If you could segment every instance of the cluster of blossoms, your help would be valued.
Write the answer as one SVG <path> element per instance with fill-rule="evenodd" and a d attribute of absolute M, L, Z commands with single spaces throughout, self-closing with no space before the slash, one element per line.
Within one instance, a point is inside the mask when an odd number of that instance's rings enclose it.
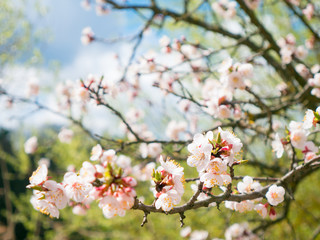
<path fill-rule="evenodd" d="M 87 27 L 83 29 L 82 32 L 81 41 L 83 45 L 87 45 L 93 41 L 94 41 L 95 37 L 94 39 L 94 33 L 90 27 Z"/>
<path fill-rule="evenodd" d="M 58 183 L 52 180 L 48 180 L 48 170 L 46 165 L 42 163 L 38 168 L 32 175 L 30 178 L 30 184 L 26 187 L 33 189 L 33 195 L 30 201 L 35 209 L 47 215 L 58 218 L 59 216 L 59 209 L 64 208 L 67 204 L 68 200 L 66 191 L 62 183 Z M 82 187 L 87 187 L 90 191 L 90 186 L 84 186 Z"/>
<path fill-rule="evenodd" d="M 87 101 L 88 99 L 89 101 L 90 92 L 93 93 L 99 93 L 102 97 L 103 93 L 114 98 L 117 96 L 122 89 L 120 88 L 123 86 L 117 86 L 112 82 L 102 77 L 94 76 L 96 75 L 89 74 L 81 83 L 82 90 L 86 92 Z M 93 99 L 96 100 L 96 103 L 100 103 L 98 99 Z M 104 99 L 100 99 L 101 102 Z M 95 94 L 91 95 L 92 96 Z"/>
<path fill-rule="evenodd" d="M 134 188 L 137 184 L 136 180 L 127 174 L 131 172 L 130 159 L 124 156 L 116 156 L 115 151 L 111 150 L 104 151 L 100 145 L 96 145 L 92 150 L 91 162 L 100 160 L 98 164 L 93 164 L 88 161 L 83 162 L 82 166 L 79 172 L 70 171 L 65 174 L 62 183 L 58 183 L 47 178 L 48 170 L 45 164 L 40 165 L 30 178 L 30 184 L 26 187 L 34 189 L 34 194 L 31 200 L 34 208 L 45 214 L 58 218 L 60 209 L 64 208 L 68 204 L 73 207 L 73 213 L 83 215 L 89 207 L 91 202 L 95 200 L 99 201 L 99 206 L 102 210 L 105 217 L 110 218 L 117 215 L 124 216 L 126 211 L 132 207 L 134 203 L 134 199 L 136 195 Z"/>
<path fill-rule="evenodd" d="M 152 80 L 152 85 L 157 87 L 162 90 L 163 94 L 166 95 L 173 91 L 175 82 L 179 81 L 180 78 L 187 73 L 191 75 L 195 85 L 198 85 L 200 81 L 200 74 L 197 73 L 207 68 L 206 63 L 204 58 L 210 55 L 214 51 L 211 49 L 203 49 L 199 47 L 199 44 L 193 44 L 188 42 L 183 36 L 179 39 L 171 39 L 164 35 L 160 40 L 159 43 L 163 54 L 157 54 L 151 50 L 138 58 L 136 63 L 131 65 L 128 71 L 128 78 L 134 85 L 139 86 L 139 82 L 142 78 L 141 76 L 148 74 Z M 172 74 L 167 70 L 172 68 L 182 71 Z"/>
<path fill-rule="evenodd" d="M 219 127 L 219 132 L 215 140 L 213 136 L 213 132 L 209 131 L 205 135 L 201 134 L 196 134 L 193 139 L 192 143 L 188 145 L 188 150 L 191 154 L 187 160 L 187 164 L 192 167 L 196 167 L 199 173 L 200 177 L 200 181 L 204 183 L 205 191 L 216 186 L 228 185 L 227 184 L 231 183 L 231 178 L 227 171 L 227 167 L 233 165 L 235 160 L 234 159 L 235 155 L 241 151 L 242 145 L 241 141 L 230 132 L 221 130 Z"/>
<path fill-rule="evenodd" d="M 200 134 L 195 135 L 192 143 L 188 145 L 188 150 L 192 155 L 188 157 L 187 164 L 192 167 L 196 167 L 199 173 L 201 182 L 203 182 L 203 190 L 209 192 L 211 188 L 219 186 L 228 185 L 232 180 L 230 176 L 227 172 L 227 168 L 242 162 L 235 160 L 235 155 L 239 153 L 242 147 L 241 141 L 231 133 L 223 130 L 219 128 L 219 132 L 215 140 L 212 132 L 207 132 L 206 135 Z M 285 190 L 281 187 L 273 186 L 270 187 L 266 197 L 269 203 L 269 204 L 256 203 L 262 200 L 261 198 L 253 200 L 247 200 L 239 202 L 226 201 L 225 204 L 227 208 L 241 212 L 245 212 L 255 210 L 263 217 L 267 216 L 268 209 L 267 208 L 269 205 L 276 206 L 284 200 L 284 196 Z M 243 178 L 243 182 L 239 182 L 237 186 L 237 193 L 244 194 L 248 194 L 256 191 L 260 191 L 262 187 L 259 182 L 254 181 L 251 177 L 247 176 Z M 204 192 L 199 195 L 198 200 L 202 200 L 209 197 Z M 270 206 L 269 214 L 271 217 L 275 216 L 275 210 Z"/>
<path fill-rule="evenodd" d="M 240 223 L 237 223 L 232 225 L 226 230 L 225 235 L 225 240 L 235 240 L 233 239 L 242 240 L 259 240 L 260 238 L 251 231 L 247 222 L 239 224 Z"/>
<path fill-rule="evenodd" d="M 169 160 L 169 159 L 165 162 L 161 156 L 159 160 L 161 165 L 157 169 L 153 171 L 152 175 L 152 179 L 155 186 L 154 193 L 155 198 L 156 196 L 155 206 L 157 209 L 161 209 L 166 212 L 170 211 L 174 206 L 180 203 L 182 196 L 184 192 L 184 176 L 183 167 L 181 167 L 173 160 Z"/>
<path fill-rule="evenodd" d="M 127 113 L 126 115 L 127 121 L 130 125 L 133 130 L 140 138 L 141 139 L 148 141 L 154 140 L 155 139 L 153 133 L 149 130 L 147 125 L 140 120 L 142 120 L 144 116 L 144 112 L 143 111 L 139 109 L 131 108 Z M 139 147 L 139 151 L 142 157 L 145 158 L 155 158 L 159 157 L 161 152 L 162 152 L 162 147 L 161 143 L 141 143 Z M 120 126 L 124 131 L 127 135 L 127 136 L 130 140 L 135 141 L 136 137 L 128 130 L 127 126 L 123 123 Z"/>
<path fill-rule="evenodd" d="M 100 16 L 108 14 L 110 11 L 110 9 L 105 6 L 105 1 L 103 0 L 96 0 L 95 3 L 95 10 L 97 15 Z M 82 0 L 80 4 L 82 8 L 86 10 L 90 10 L 92 5 L 91 1 L 89 0 Z"/>
<path fill-rule="evenodd" d="M 178 66 L 182 64 L 186 60 L 188 61 L 192 70 L 197 71 L 203 69 L 205 65 L 205 63 L 202 58 L 211 54 L 211 50 L 206 50 L 202 49 L 196 44 L 188 43 L 184 36 L 179 39 L 175 39 L 171 40 L 168 36 L 164 36 L 158 41 L 161 47 L 162 52 L 169 56 L 173 57 L 172 60 L 172 66 Z M 170 78 L 169 76 L 168 78 L 164 77 L 160 84 L 162 88 L 170 90 L 172 84 L 176 77 Z M 154 65 L 154 70 L 163 70 L 163 67 L 158 66 Z M 150 58 L 150 63 L 156 64 L 155 58 Z M 168 67 L 167 64 L 163 65 Z"/>
<path fill-rule="evenodd" d="M 253 67 L 251 64 L 247 63 L 233 63 L 233 60 L 230 58 L 225 61 L 222 64 L 219 69 L 219 71 L 221 74 L 221 82 L 225 84 L 227 88 L 234 89 L 238 88 L 240 89 L 244 89 L 246 85 L 245 80 L 251 77 L 253 72 Z"/>
<path fill-rule="evenodd" d="M 141 121 L 144 117 L 144 113 L 141 109 L 132 108 L 127 112 L 126 117 L 127 121 L 130 125 L 133 130 L 139 137 L 139 138 L 147 141 L 151 141 L 155 139 L 153 133 L 149 130 L 147 125 Z M 139 151 L 143 159 L 144 158 L 157 158 L 159 157 L 161 152 L 162 152 L 162 147 L 161 143 L 141 143 L 139 147 Z M 127 126 L 123 123 L 121 123 L 120 127 L 127 135 L 128 139 L 132 140 L 133 141 L 137 140 L 135 136 L 128 130 Z"/>
<path fill-rule="evenodd" d="M 81 113 L 85 113 L 87 108 L 87 104 L 90 100 L 90 94 L 88 90 L 89 89 L 84 88 L 83 82 L 79 81 L 74 82 L 70 80 L 65 80 L 67 81 L 61 82 L 59 83 L 56 88 L 57 98 L 58 108 L 62 111 L 68 111 L 73 107 L 77 107 L 77 109 L 79 109 Z M 99 79 L 91 74 L 90 73 L 86 79 L 85 78 L 85 83 L 95 82 L 99 81 L 97 80 Z M 92 98 L 91 102 L 92 102 L 96 103 Z"/>
<path fill-rule="evenodd" d="M 232 102 L 236 89 L 245 89 L 248 84 L 253 72 L 253 66 L 248 63 L 243 63 L 233 62 L 231 58 L 227 60 L 218 68 L 221 75 L 219 81 L 208 78 L 202 81 L 200 71 L 208 70 L 204 59 L 212 54 L 213 50 L 208 49 L 204 50 L 197 44 L 191 44 L 183 37 L 180 39 L 171 39 L 164 35 L 160 40 L 160 46 L 164 55 L 149 52 L 139 58 L 136 63 L 132 64 L 128 70 L 127 82 L 130 85 L 126 87 L 127 92 L 132 91 L 133 95 L 137 96 L 140 89 L 140 85 L 139 81 L 144 78 L 143 76 L 148 74 L 148 79 L 152 79 L 150 83 L 162 90 L 165 95 L 176 91 L 175 87 L 182 77 L 185 77 L 185 73 L 188 72 L 195 86 L 201 87 L 202 97 L 199 103 L 204 105 L 202 109 L 215 117 L 223 119 L 228 118 L 233 118 L 238 119 L 242 117 L 242 113 L 240 105 Z M 172 139 L 177 140 L 179 133 L 186 130 L 186 123 L 171 121 L 167 128 L 166 135 Z M 187 99 L 180 101 L 179 107 L 182 112 L 187 113 L 193 103 Z M 190 123 L 190 132 L 194 134 L 197 124 L 197 116 L 189 117 L 190 113 L 187 117 Z M 131 128 L 136 132 L 145 132 L 148 130 L 142 124 Z M 176 69 L 177 73 L 171 74 L 167 69 Z M 84 84 L 88 90 L 92 88 L 89 82 Z"/>
<path fill-rule="evenodd" d="M 285 192 L 284 188 L 280 186 L 273 185 L 269 187 L 266 197 L 268 203 L 265 204 L 261 203 L 262 198 L 258 198 L 253 200 L 247 200 L 239 202 L 227 201 L 225 203 L 226 208 L 237 211 L 241 213 L 250 211 L 254 210 L 264 219 L 268 214 L 271 219 L 275 219 L 276 215 L 275 209 L 273 207 L 279 204 L 284 201 L 284 196 Z M 245 176 L 242 182 L 237 183 L 237 192 L 241 194 L 249 194 L 255 191 L 261 191 L 262 187 L 259 182 L 253 180 L 253 178 L 249 176 Z M 269 215 L 268 212 L 268 207 L 269 209 Z"/>
<path fill-rule="evenodd" d="M 185 239 L 194 240 L 204 240 L 208 239 L 209 235 L 209 233 L 207 231 L 203 230 L 192 230 L 190 226 L 188 226 L 180 230 L 180 236 Z"/>
<path fill-rule="evenodd" d="M 313 141 L 308 141 L 308 137 L 311 128 L 316 126 L 317 123 L 320 123 L 320 107 L 318 107 L 315 112 L 309 109 L 307 110 L 304 118 L 304 122 L 291 121 L 288 128 L 286 132 L 286 136 L 284 138 L 280 138 L 278 132 L 275 136 L 275 138 L 272 143 L 272 147 L 275 152 L 278 158 L 282 157 L 285 149 L 285 146 L 291 143 L 294 148 L 301 150 L 304 155 L 304 161 L 307 162 L 313 159 L 318 156 L 319 148 L 315 145 Z"/>
<path fill-rule="evenodd" d="M 115 76 L 108 78 L 101 77 L 91 74 L 89 74 L 86 78 L 81 80 L 77 88 L 78 96 L 84 103 L 89 101 L 94 104 L 103 104 L 109 101 L 109 97 L 114 98 L 118 97 L 122 93 L 126 95 L 128 99 L 132 100 L 138 96 L 139 84 L 133 84 L 127 81 L 121 81 L 116 84 L 117 76 Z M 118 67 L 121 67 L 118 61 Z M 114 57 L 117 58 L 117 56 Z"/>
<path fill-rule="evenodd" d="M 305 58 L 307 54 L 307 49 L 302 45 L 296 47 L 296 41 L 295 37 L 291 34 L 289 34 L 284 38 L 280 38 L 277 42 L 278 46 L 281 48 L 280 51 L 281 56 L 283 65 L 284 64 L 288 64 L 291 63 L 291 62 L 294 56 L 295 57 L 301 59 Z"/>
<path fill-rule="evenodd" d="M 58 137 L 60 141 L 60 142 L 65 143 L 70 143 L 72 139 L 74 134 L 72 130 L 70 129 L 65 128 L 61 129 L 61 130 L 58 135 Z"/>
<path fill-rule="evenodd" d="M 311 94 L 317 97 L 318 98 L 320 98 L 320 73 L 316 73 L 312 79 L 311 77 L 308 81 L 309 85 L 313 87 L 312 92 L 311 90 Z"/>
<path fill-rule="evenodd" d="M 254 209 L 264 217 L 266 216 L 266 211 L 267 209 L 261 204 L 259 204 L 255 205 L 255 202 L 260 200 L 262 199 L 258 199 L 256 200 L 247 200 L 239 202 L 227 201 L 225 203 L 226 208 L 228 208 L 237 211 L 241 213 L 253 210 Z M 250 193 L 254 191 L 258 191 L 262 188 L 259 182 L 254 181 L 251 177 L 247 176 L 245 177 L 244 177 L 243 181 L 238 183 L 237 186 L 237 191 L 242 194 L 245 194 Z"/>
<path fill-rule="evenodd" d="M 313 16 L 315 8 L 313 4 L 312 3 L 308 3 L 306 7 L 302 10 L 302 12 L 306 17 L 308 20 L 311 20 Z"/>
<path fill-rule="evenodd" d="M 187 128 L 187 122 L 184 121 L 178 122 L 174 120 L 170 121 L 166 129 L 166 134 L 170 139 L 175 140 L 179 140 L 179 134 L 185 132 Z"/>
<path fill-rule="evenodd" d="M 235 89 L 244 89 L 247 85 L 246 81 L 252 76 L 253 72 L 253 68 L 251 64 L 245 63 L 233 63 L 233 61 L 230 57 L 229 59 L 223 62 L 219 68 L 221 76 L 219 81 L 208 79 L 205 84 L 202 90 L 203 103 L 206 107 L 202 109 L 215 117 L 224 119 L 225 118 L 232 118 L 239 119 L 242 114 L 240 106 L 232 103 L 233 98 Z"/>
<path fill-rule="evenodd" d="M 311 75 L 309 69 L 303 64 L 300 63 L 296 65 L 295 68 L 295 69 L 303 78 L 308 79 Z"/>
<path fill-rule="evenodd" d="M 250 230 L 249 225 L 247 222 L 245 222 L 240 224 L 238 223 L 234 224 L 227 228 L 225 232 L 225 240 L 259 240 L 260 238 Z M 206 240 L 211 238 L 209 238 L 209 234 L 207 231 L 203 230 L 196 230 L 192 231 L 191 227 L 187 226 L 180 231 L 180 236 L 185 239 L 194 240 Z M 219 238 L 217 238 L 212 238 L 212 240 L 223 240 Z"/>

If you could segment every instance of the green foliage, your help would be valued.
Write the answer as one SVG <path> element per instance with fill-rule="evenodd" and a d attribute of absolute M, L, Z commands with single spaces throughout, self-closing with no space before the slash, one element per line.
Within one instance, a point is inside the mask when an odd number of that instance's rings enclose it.
<path fill-rule="evenodd" d="M 25 9 L 34 7 L 32 5 L 28 5 L 27 1 L 19 0 L 15 1 L 3 0 L 0 3 L 0 65 L 12 62 L 24 57 L 28 57 L 26 62 L 31 64 L 38 63 L 41 59 L 41 54 L 37 48 L 36 50 L 35 43 L 36 43 L 43 39 L 43 30 L 37 29 L 36 25 L 26 13 Z M 44 14 L 43 8 L 37 7 L 31 13 L 40 15 Z M 36 1 L 35 3 L 40 6 L 42 5 Z"/>

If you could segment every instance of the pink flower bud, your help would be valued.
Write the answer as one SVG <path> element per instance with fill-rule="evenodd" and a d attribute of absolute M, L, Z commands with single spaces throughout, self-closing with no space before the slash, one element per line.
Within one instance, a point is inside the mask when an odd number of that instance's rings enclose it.
<path fill-rule="evenodd" d="M 277 215 L 275 209 L 272 207 L 271 207 L 269 212 L 269 216 L 271 220 L 275 220 L 277 217 Z"/>
<path fill-rule="evenodd" d="M 122 178 L 122 180 L 125 184 L 130 186 L 133 187 L 137 185 L 137 182 L 134 178 L 130 177 L 124 177 L 126 178 Z"/>

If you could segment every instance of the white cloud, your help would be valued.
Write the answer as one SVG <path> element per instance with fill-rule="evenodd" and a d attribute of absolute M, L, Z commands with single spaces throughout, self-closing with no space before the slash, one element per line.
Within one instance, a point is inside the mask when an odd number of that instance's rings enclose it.
<path fill-rule="evenodd" d="M 117 53 L 124 59 L 128 58 L 131 51 L 131 48 L 129 44 L 124 44 L 118 45 L 114 48 L 102 46 L 98 44 L 94 44 L 87 46 L 80 49 L 80 50 L 75 57 L 73 62 L 69 65 L 65 66 L 61 71 L 61 76 L 68 78 L 74 79 L 86 77 L 87 75 L 91 73 L 95 75 L 103 75 L 109 78 L 121 78 L 121 71 L 118 67 L 117 61 L 115 57 Z"/>

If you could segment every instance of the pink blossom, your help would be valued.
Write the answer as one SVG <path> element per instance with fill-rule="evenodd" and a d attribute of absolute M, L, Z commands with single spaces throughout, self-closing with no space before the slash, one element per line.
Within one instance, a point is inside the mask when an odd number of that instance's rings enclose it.
<path fill-rule="evenodd" d="M 309 69 L 303 64 L 297 64 L 295 68 L 298 73 L 304 78 L 307 79 L 309 77 L 310 73 Z"/>
<path fill-rule="evenodd" d="M 30 183 L 27 187 L 27 188 L 31 188 L 35 186 L 37 186 L 44 183 L 47 179 L 48 170 L 46 165 L 44 164 L 43 164 L 39 166 L 36 171 L 34 171 L 32 175 L 29 179 Z"/>
<path fill-rule="evenodd" d="M 274 185 L 270 186 L 268 192 L 266 193 L 266 197 L 268 201 L 271 205 L 276 206 L 282 202 L 283 202 L 285 193 L 285 189 L 282 187 L 280 186 L 279 188 L 277 185 L 273 184 Z"/>
<path fill-rule="evenodd" d="M 140 144 L 139 150 L 143 158 L 147 158 L 148 156 L 152 158 L 155 158 L 159 156 L 162 151 L 162 145 L 159 143 L 151 143 L 149 144 L 144 143 Z"/>
<path fill-rule="evenodd" d="M 111 196 L 106 196 L 99 202 L 99 206 L 102 210 L 105 217 L 107 218 L 111 218 L 118 215 L 120 216 L 124 216 L 125 214 L 125 210 L 121 208 L 119 203 L 115 197 Z"/>
<path fill-rule="evenodd" d="M 99 160 L 101 157 L 103 153 L 103 150 L 100 144 L 98 144 L 92 148 L 90 160 L 93 161 Z"/>
<path fill-rule="evenodd" d="M 155 169 L 156 165 L 154 162 L 151 162 L 142 167 L 138 166 L 135 166 L 133 169 L 133 174 L 138 180 L 143 181 L 151 180 L 151 176 L 154 169 Z"/>
<path fill-rule="evenodd" d="M 312 16 L 313 18 L 314 10 L 314 5 L 310 3 L 308 4 L 307 4 L 306 8 L 302 10 L 302 12 L 306 17 L 308 20 L 311 20 Z"/>
<path fill-rule="evenodd" d="M 109 9 L 104 6 L 98 4 L 97 6 L 96 4 L 96 8 L 95 8 L 97 16 L 102 16 L 107 14 L 110 13 L 110 9 Z"/>
<path fill-rule="evenodd" d="M 179 166 L 176 162 L 172 160 L 167 160 L 165 163 L 162 156 L 161 155 L 159 160 L 162 168 L 167 172 L 173 175 L 175 175 L 181 177 L 185 174 L 183 172 L 184 168 Z"/>
<path fill-rule="evenodd" d="M 253 210 L 254 206 L 254 202 L 250 200 L 244 200 L 246 201 L 242 201 L 238 203 L 235 203 L 235 210 L 241 213 L 246 212 Z"/>
<path fill-rule="evenodd" d="M 239 153 L 243 145 L 241 142 L 242 141 L 230 132 L 228 131 L 223 131 L 219 126 L 219 133 L 221 134 L 221 138 L 224 143 L 225 147 L 222 148 L 222 159 L 227 161 L 229 165 L 233 164 L 235 154 Z"/>
<path fill-rule="evenodd" d="M 192 155 L 188 157 L 187 162 L 188 165 L 192 167 L 196 167 L 199 172 L 204 170 L 209 162 L 211 158 L 211 154 L 212 146 L 208 141 L 213 139 L 213 134 L 210 130 L 210 132 L 207 132 L 205 136 L 199 133 L 194 136 L 193 141 L 192 143 L 188 145 L 188 150 Z"/>
<path fill-rule="evenodd" d="M 304 119 L 303 128 L 305 129 L 309 129 L 314 126 L 315 126 L 314 117 L 315 119 L 314 112 L 312 110 L 308 109 L 306 112 Z"/>
<path fill-rule="evenodd" d="M 204 186 L 207 188 L 211 188 L 217 186 L 222 186 L 223 184 L 223 180 L 221 176 L 217 174 L 211 173 L 204 173 L 200 175 L 200 181 L 203 182 L 204 182 Z"/>
<path fill-rule="evenodd" d="M 77 176 L 77 174 L 73 172 L 67 172 L 64 176 L 64 182 L 66 194 L 67 196 L 77 202 L 82 202 L 85 198 L 87 194 L 91 191 L 92 187 L 92 185 L 80 177 L 82 176 Z"/>
<path fill-rule="evenodd" d="M 80 4 L 82 8 L 86 10 L 90 10 L 91 7 L 90 0 L 82 0 Z"/>
<path fill-rule="evenodd" d="M 27 154 L 31 154 L 35 153 L 38 147 L 38 140 L 36 136 L 34 136 L 30 138 L 25 142 L 24 147 L 24 149 Z"/>
<path fill-rule="evenodd" d="M 59 133 L 58 136 L 59 140 L 63 143 L 70 143 L 73 137 L 73 132 L 72 130 L 63 128 Z"/>
<path fill-rule="evenodd" d="M 82 32 L 81 41 L 83 45 L 87 45 L 93 41 L 94 39 L 94 34 L 91 28 L 89 27 L 87 27 L 83 29 Z"/>
<path fill-rule="evenodd" d="M 196 230 L 194 231 L 190 234 L 190 238 L 188 239 L 193 240 L 204 240 L 208 239 L 209 235 L 209 233 L 207 231 L 203 230 Z"/>
<path fill-rule="evenodd" d="M 36 197 L 32 197 L 31 200 L 30 200 L 34 208 L 44 214 L 48 215 L 52 217 L 59 218 L 59 211 L 57 207 L 52 203 L 48 202 L 49 201 L 39 199 Z"/>
<path fill-rule="evenodd" d="M 276 151 L 276 154 L 277 158 L 281 158 L 283 154 L 284 150 L 284 148 L 278 133 L 276 133 L 274 141 L 272 141 L 272 148 L 275 153 Z"/>
<path fill-rule="evenodd" d="M 86 182 L 90 183 L 95 181 L 96 177 L 96 169 L 90 162 L 86 161 L 84 163 L 83 161 L 82 167 L 79 172 L 80 173 L 80 177 Z"/>
<path fill-rule="evenodd" d="M 243 181 L 238 183 L 237 186 L 238 191 L 241 193 L 250 193 L 254 191 L 258 191 L 262 188 L 259 182 L 255 181 L 253 181 L 253 178 L 249 176 L 245 176 L 243 179 Z"/>
<path fill-rule="evenodd" d="M 307 135 L 305 131 L 301 130 L 295 130 L 290 133 L 290 139 L 293 146 L 299 149 L 303 149 L 304 146 L 307 140 Z"/>
<path fill-rule="evenodd" d="M 165 193 L 162 193 L 156 201 L 155 204 L 156 209 L 161 209 L 166 212 L 170 211 L 171 209 L 181 201 L 181 197 L 176 190 L 171 190 Z"/>
<path fill-rule="evenodd" d="M 33 96 L 34 96 L 38 95 L 39 91 L 39 83 L 37 78 L 30 78 L 27 83 L 27 95 L 28 97 Z"/>
<path fill-rule="evenodd" d="M 269 216 L 271 220 L 275 220 L 277 217 L 277 215 L 275 209 L 272 207 L 271 207 L 269 212 Z"/>
<path fill-rule="evenodd" d="M 174 120 L 172 120 L 168 125 L 166 130 L 166 134 L 170 139 L 175 140 L 179 140 L 179 134 L 185 131 L 187 127 L 187 123 L 183 121 L 179 122 L 177 122 Z"/>
<path fill-rule="evenodd" d="M 307 154 L 306 152 L 304 159 L 304 163 L 307 163 L 312 160 L 316 158 L 316 157 L 320 157 L 314 152 L 308 152 Z"/>
<path fill-rule="evenodd" d="M 186 238 L 190 236 L 191 232 L 192 231 L 190 226 L 186 226 L 188 227 L 184 227 L 184 228 L 180 230 L 180 236 L 184 238 Z"/>
<path fill-rule="evenodd" d="M 302 59 L 306 57 L 307 55 L 307 50 L 304 46 L 300 45 L 302 46 L 298 46 L 295 51 L 294 53 L 297 58 Z"/>
<path fill-rule="evenodd" d="M 116 158 L 116 154 L 115 150 L 111 149 L 108 150 L 103 152 L 103 153 L 101 157 L 101 162 L 105 164 L 115 162 Z M 103 151 L 101 147 L 101 151 L 100 151 L 100 147 L 102 146 L 98 145 L 101 146 L 99 147 L 96 146 L 97 147 L 96 151 L 95 149 L 96 153 L 94 158 L 95 160 L 96 156 L 98 156 L 100 152 L 102 151 Z"/>
<path fill-rule="evenodd" d="M 320 73 L 316 73 L 313 78 L 309 79 L 308 82 L 311 86 L 316 87 L 320 87 Z"/>
<path fill-rule="evenodd" d="M 167 47 L 170 43 L 171 41 L 169 37 L 165 35 L 161 37 L 159 41 L 160 46 L 163 47 Z"/>
<path fill-rule="evenodd" d="M 232 225 L 226 230 L 225 235 L 225 239 L 228 240 L 242 239 L 251 240 L 256 240 L 260 238 L 254 234 L 253 234 L 249 228 L 248 223 L 245 222 L 240 224 L 238 223 Z"/>
<path fill-rule="evenodd" d="M 254 208 L 255 212 L 256 210 L 258 214 L 263 218 L 264 218 L 268 215 L 268 211 L 265 205 L 263 204 L 257 204 Z"/>
<path fill-rule="evenodd" d="M 44 193 L 45 195 L 45 200 L 55 205 L 58 209 L 62 209 L 65 208 L 68 202 L 68 199 L 66 195 L 64 187 L 63 188 L 62 184 L 59 184 L 52 180 L 49 180 L 45 182 L 43 186 L 49 190 Z"/>
<path fill-rule="evenodd" d="M 73 214 L 81 216 L 83 216 L 87 214 L 87 208 L 81 205 L 82 204 L 78 204 L 74 206 L 72 210 Z"/>
<path fill-rule="evenodd" d="M 42 158 L 38 161 L 38 165 L 41 166 L 43 164 L 47 166 L 48 169 L 50 166 L 50 162 L 51 164 L 50 159 L 46 158 Z"/>

